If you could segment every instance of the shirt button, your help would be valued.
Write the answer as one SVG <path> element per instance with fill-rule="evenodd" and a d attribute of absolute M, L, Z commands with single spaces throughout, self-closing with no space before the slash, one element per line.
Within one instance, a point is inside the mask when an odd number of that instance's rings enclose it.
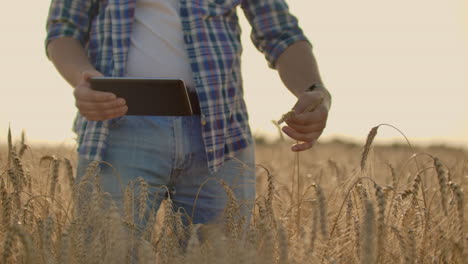
<path fill-rule="evenodd" d="M 186 34 L 185 36 L 184 34 L 184 40 L 185 44 L 188 44 L 189 45 L 193 43 L 193 40 L 191 35 Z"/>
<path fill-rule="evenodd" d="M 205 126 L 207 123 L 205 119 L 202 119 L 201 122 L 202 126 Z"/>
<path fill-rule="evenodd" d="M 200 76 L 199 75 L 195 75 L 194 77 L 196 85 L 197 84 L 198 85 L 202 84 L 202 81 Z"/>

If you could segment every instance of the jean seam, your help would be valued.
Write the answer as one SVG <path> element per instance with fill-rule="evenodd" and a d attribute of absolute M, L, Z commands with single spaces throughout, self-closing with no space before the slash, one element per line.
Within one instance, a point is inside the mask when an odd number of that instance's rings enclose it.
<path fill-rule="evenodd" d="M 171 169 L 168 181 L 168 187 L 170 188 L 171 185 L 174 185 L 174 180 L 177 169 L 176 167 L 177 159 L 177 151 L 178 153 L 177 147 L 177 143 L 176 136 L 177 138 L 176 125 L 175 126 L 176 119 L 174 118 L 172 118 L 172 123 L 171 121 L 172 128 L 172 132 L 171 139 L 173 148 L 171 161 Z"/>

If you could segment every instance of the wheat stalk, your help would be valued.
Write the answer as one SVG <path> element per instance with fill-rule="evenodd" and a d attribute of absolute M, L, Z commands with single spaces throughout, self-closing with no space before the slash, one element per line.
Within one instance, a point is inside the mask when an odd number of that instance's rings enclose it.
<path fill-rule="evenodd" d="M 376 255 L 375 252 L 376 251 L 374 242 L 375 228 L 375 215 L 374 208 L 371 202 L 367 200 L 365 206 L 364 219 L 362 225 L 362 249 L 361 257 L 362 255 L 361 262 L 363 264 L 374 263 Z"/>
<path fill-rule="evenodd" d="M 2 259 L 2 263 L 8 263 L 8 261 L 13 254 L 14 248 L 14 234 L 13 229 L 10 229 L 6 234 L 6 235 L 3 242 L 3 248 Z"/>
<path fill-rule="evenodd" d="M 327 208 L 325 196 L 322 189 L 318 184 L 314 184 L 314 186 L 316 193 L 318 201 L 318 204 L 320 216 L 320 228 L 322 236 L 325 240 L 328 236 L 327 221 Z"/>
<path fill-rule="evenodd" d="M 289 263 L 288 258 L 289 260 L 288 253 L 288 240 L 285 228 L 283 226 L 280 222 L 278 225 L 278 238 L 279 246 L 278 244 L 279 250 L 279 255 L 278 264 L 287 264 Z"/>
<path fill-rule="evenodd" d="M 374 185 L 376 191 L 375 195 L 377 199 L 378 214 L 377 217 L 377 261 L 382 258 L 382 254 L 384 253 L 384 249 L 385 227 L 385 212 L 386 202 L 383 190 L 382 189 L 379 185 L 375 184 Z"/>
<path fill-rule="evenodd" d="M 443 210 L 446 216 L 448 215 L 447 200 L 447 183 L 445 175 L 446 175 L 445 171 L 442 164 L 438 158 L 434 156 L 433 162 L 436 169 L 439 185 L 441 197 L 441 202 Z"/>

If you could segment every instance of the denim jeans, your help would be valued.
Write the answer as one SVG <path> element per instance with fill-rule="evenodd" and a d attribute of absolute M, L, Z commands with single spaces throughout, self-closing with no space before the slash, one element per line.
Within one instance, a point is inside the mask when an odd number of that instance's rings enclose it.
<path fill-rule="evenodd" d="M 200 223 L 209 223 L 216 220 L 223 213 L 227 200 L 226 192 L 221 183 L 220 179 L 227 183 L 241 205 L 240 214 L 249 220 L 255 197 L 255 158 L 253 144 L 237 153 L 234 158 L 230 158 L 216 173 L 210 174 L 207 165 L 206 155 L 201 133 L 202 131 L 200 116 L 165 117 L 133 116 L 125 116 L 111 125 L 103 160 L 113 167 L 101 163 L 99 177 L 100 184 L 103 191 L 108 192 L 120 210 L 123 205 L 124 190 L 128 182 L 141 177 L 149 184 L 149 192 L 148 206 L 157 210 L 161 202 L 168 194 L 168 189 L 175 210 L 183 209 L 195 224 Z M 77 172 L 77 182 L 82 178 L 90 161 L 79 156 Z"/>

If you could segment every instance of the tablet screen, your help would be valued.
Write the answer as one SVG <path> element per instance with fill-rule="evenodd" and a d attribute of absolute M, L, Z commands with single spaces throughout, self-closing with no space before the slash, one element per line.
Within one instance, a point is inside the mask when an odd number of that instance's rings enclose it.
<path fill-rule="evenodd" d="M 189 95 L 183 80 L 177 79 L 145 78 L 111 77 L 98 77 L 90 79 L 91 87 L 94 90 L 113 93 L 118 97 L 125 99 L 128 107 L 127 115 L 167 116 L 181 116 L 192 115 L 193 111 L 190 102 Z"/>

